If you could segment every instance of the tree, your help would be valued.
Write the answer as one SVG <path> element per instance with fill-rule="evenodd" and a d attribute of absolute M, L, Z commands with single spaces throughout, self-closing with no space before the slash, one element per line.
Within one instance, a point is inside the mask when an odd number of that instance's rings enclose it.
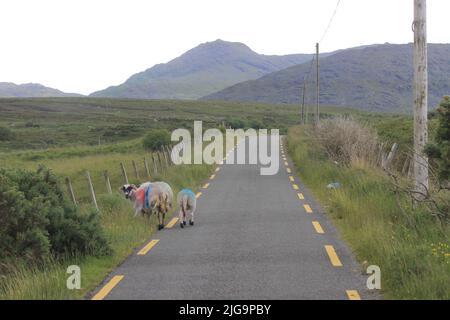
<path fill-rule="evenodd" d="M 450 97 L 446 96 L 437 109 L 438 126 L 436 134 L 434 143 L 430 143 L 426 146 L 425 151 L 427 155 L 431 158 L 435 160 L 438 166 L 438 177 L 441 183 L 445 184 L 449 182 L 450 176 Z"/>
<path fill-rule="evenodd" d="M 171 138 L 170 134 L 167 130 L 161 129 L 155 129 L 151 131 L 144 137 L 143 141 L 143 145 L 145 149 L 154 151 L 158 150 L 162 150 L 162 147 L 171 143 Z"/>

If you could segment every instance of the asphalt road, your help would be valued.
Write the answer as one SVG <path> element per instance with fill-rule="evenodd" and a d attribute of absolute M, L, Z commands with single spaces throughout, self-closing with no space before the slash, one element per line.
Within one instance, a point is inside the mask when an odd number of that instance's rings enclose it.
<path fill-rule="evenodd" d="M 365 288 L 367 276 L 362 274 L 361 269 L 321 208 L 296 176 L 287 172 L 288 167 L 294 172 L 294 166 L 287 158 L 287 166 L 280 152 L 280 170 L 276 176 L 260 176 L 259 165 L 221 165 L 218 171 L 198 198 L 195 225 L 180 229 L 178 222 L 171 228 L 155 233 L 152 244 L 138 249 L 101 284 L 94 292 L 96 299 L 290 299 L 370 299 L 376 297 Z M 142 255 L 142 249 L 150 249 Z"/>

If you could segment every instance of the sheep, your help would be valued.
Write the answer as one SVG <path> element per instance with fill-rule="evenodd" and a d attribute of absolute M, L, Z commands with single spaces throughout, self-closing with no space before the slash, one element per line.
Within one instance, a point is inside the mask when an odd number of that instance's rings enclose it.
<path fill-rule="evenodd" d="M 164 228 L 164 221 L 166 213 L 171 210 L 173 202 L 173 192 L 170 186 L 164 182 L 146 182 L 138 187 L 134 185 L 125 185 L 121 187 L 121 191 L 124 193 L 126 198 L 134 202 L 135 217 L 140 213 L 149 215 L 153 212 L 158 215 L 158 229 L 160 230 Z"/>
<path fill-rule="evenodd" d="M 188 189 L 183 189 L 178 193 L 177 198 L 177 202 L 180 208 L 179 215 L 180 227 L 183 228 L 186 224 L 186 217 L 189 216 L 189 223 L 192 227 L 194 224 L 194 214 L 196 207 L 196 196 L 192 190 Z"/>

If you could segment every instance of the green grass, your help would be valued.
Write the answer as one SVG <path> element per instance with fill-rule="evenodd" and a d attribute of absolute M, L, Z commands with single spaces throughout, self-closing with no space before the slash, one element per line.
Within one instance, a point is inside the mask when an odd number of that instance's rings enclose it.
<path fill-rule="evenodd" d="M 255 120 L 261 122 L 265 127 L 282 129 L 286 131 L 289 124 L 293 125 L 297 122 L 294 116 L 298 113 L 298 106 L 278 106 L 248 103 L 210 102 L 162 100 L 123 100 L 92 98 L 38 98 L 34 99 L 0 99 L 0 126 L 10 129 L 14 134 L 15 138 L 8 141 L 0 141 L 0 151 L 27 150 L 38 150 L 61 147 L 88 145 L 103 145 L 126 141 L 140 137 L 153 128 L 172 130 L 178 128 L 192 128 L 195 120 L 200 120 L 204 122 L 204 127 L 216 127 L 224 121 L 231 118 L 238 118 L 250 123 Z"/>
<path fill-rule="evenodd" d="M 324 206 L 363 266 L 376 265 L 380 266 L 382 274 L 382 293 L 385 298 L 392 299 L 450 299 L 450 256 L 446 256 L 450 251 L 450 229 L 448 225 L 442 227 L 436 220 L 419 208 L 405 215 L 398 208 L 391 183 L 382 171 L 364 166 L 351 168 L 339 167 L 328 160 L 315 142 L 304 133 L 304 128 L 294 127 L 289 130 L 288 141 L 288 149 L 296 165 L 299 176 Z M 344 186 L 340 189 L 330 191 L 325 187 L 332 182 L 339 182 Z"/>
<path fill-rule="evenodd" d="M 42 98 L 24 99 L 2 98 L 0 102 L 0 127 L 8 128 L 14 134 L 14 138 L 7 141 L 0 141 L 0 152 L 23 151 L 32 156 L 31 150 L 44 150 L 74 146 L 102 146 L 117 152 L 114 144 L 142 137 L 146 133 L 153 128 L 172 130 L 176 128 L 192 128 L 194 120 L 200 120 L 204 122 L 204 127 L 216 127 L 224 121 L 232 119 L 239 119 L 250 125 L 254 123 L 260 123 L 266 129 L 277 128 L 286 133 L 288 127 L 299 123 L 300 105 L 272 105 L 268 104 L 208 101 L 145 100 L 88 98 Z M 337 114 L 358 116 L 370 119 L 374 117 L 386 119 L 392 116 L 359 111 L 353 109 L 321 106 L 322 117 L 329 117 Z M 72 152 L 80 152 L 83 150 L 68 150 Z M 313 119 L 311 114 L 308 119 Z M 127 147 L 133 148 L 131 144 Z"/>

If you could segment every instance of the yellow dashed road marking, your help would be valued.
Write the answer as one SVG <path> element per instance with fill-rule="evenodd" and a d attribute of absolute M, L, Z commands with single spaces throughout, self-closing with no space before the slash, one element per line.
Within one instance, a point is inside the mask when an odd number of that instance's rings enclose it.
<path fill-rule="evenodd" d="M 313 211 L 311 207 L 309 206 L 311 205 L 305 204 L 304 205 L 304 209 L 305 209 L 307 213 L 313 213 Z"/>
<path fill-rule="evenodd" d="M 210 178 L 210 180 L 213 180 L 214 179 L 216 175 L 214 173 Z"/>
<path fill-rule="evenodd" d="M 292 173 L 291 169 L 289 168 L 285 169 L 288 171 L 286 172 L 290 174 L 291 173 Z"/>
<path fill-rule="evenodd" d="M 284 164 L 286 165 L 284 166 L 289 166 L 289 164 L 286 160 Z"/>
<path fill-rule="evenodd" d="M 299 189 L 298 185 L 294 184 L 293 185 L 294 190 L 299 190 Z"/>
<path fill-rule="evenodd" d="M 199 198 L 202 194 L 202 192 L 198 192 L 196 195 L 196 198 Z"/>
<path fill-rule="evenodd" d="M 220 167 L 216 168 L 215 172 L 219 172 L 220 168 L 218 168 Z"/>
<path fill-rule="evenodd" d="M 170 229 L 171 228 L 178 222 L 179 218 L 173 218 L 166 226 L 167 229 Z"/>
<path fill-rule="evenodd" d="M 291 182 L 294 182 L 295 180 L 293 176 L 290 176 L 289 178 Z"/>
<path fill-rule="evenodd" d="M 160 241 L 158 240 L 152 240 L 138 252 L 137 255 L 145 255 Z"/>
<path fill-rule="evenodd" d="M 303 194 L 302 193 L 298 193 L 298 197 L 300 200 L 304 200 L 305 199 Z"/>
<path fill-rule="evenodd" d="M 312 223 L 317 233 L 322 234 L 324 234 L 324 231 L 322 227 L 318 221 L 313 221 Z"/>
<path fill-rule="evenodd" d="M 353 290 L 347 290 L 346 292 L 349 300 L 361 300 L 361 298 L 358 292 L 359 291 Z"/>
<path fill-rule="evenodd" d="M 116 275 L 91 299 L 94 300 L 103 300 L 111 291 L 124 277 L 123 275 Z"/>
<path fill-rule="evenodd" d="M 338 267 L 342 267 L 342 264 L 333 246 L 329 245 L 326 245 L 325 248 L 331 262 L 333 266 Z"/>
<path fill-rule="evenodd" d="M 210 184 L 208 183 L 206 183 L 203 187 L 203 189 L 207 189 L 208 188 Z"/>

